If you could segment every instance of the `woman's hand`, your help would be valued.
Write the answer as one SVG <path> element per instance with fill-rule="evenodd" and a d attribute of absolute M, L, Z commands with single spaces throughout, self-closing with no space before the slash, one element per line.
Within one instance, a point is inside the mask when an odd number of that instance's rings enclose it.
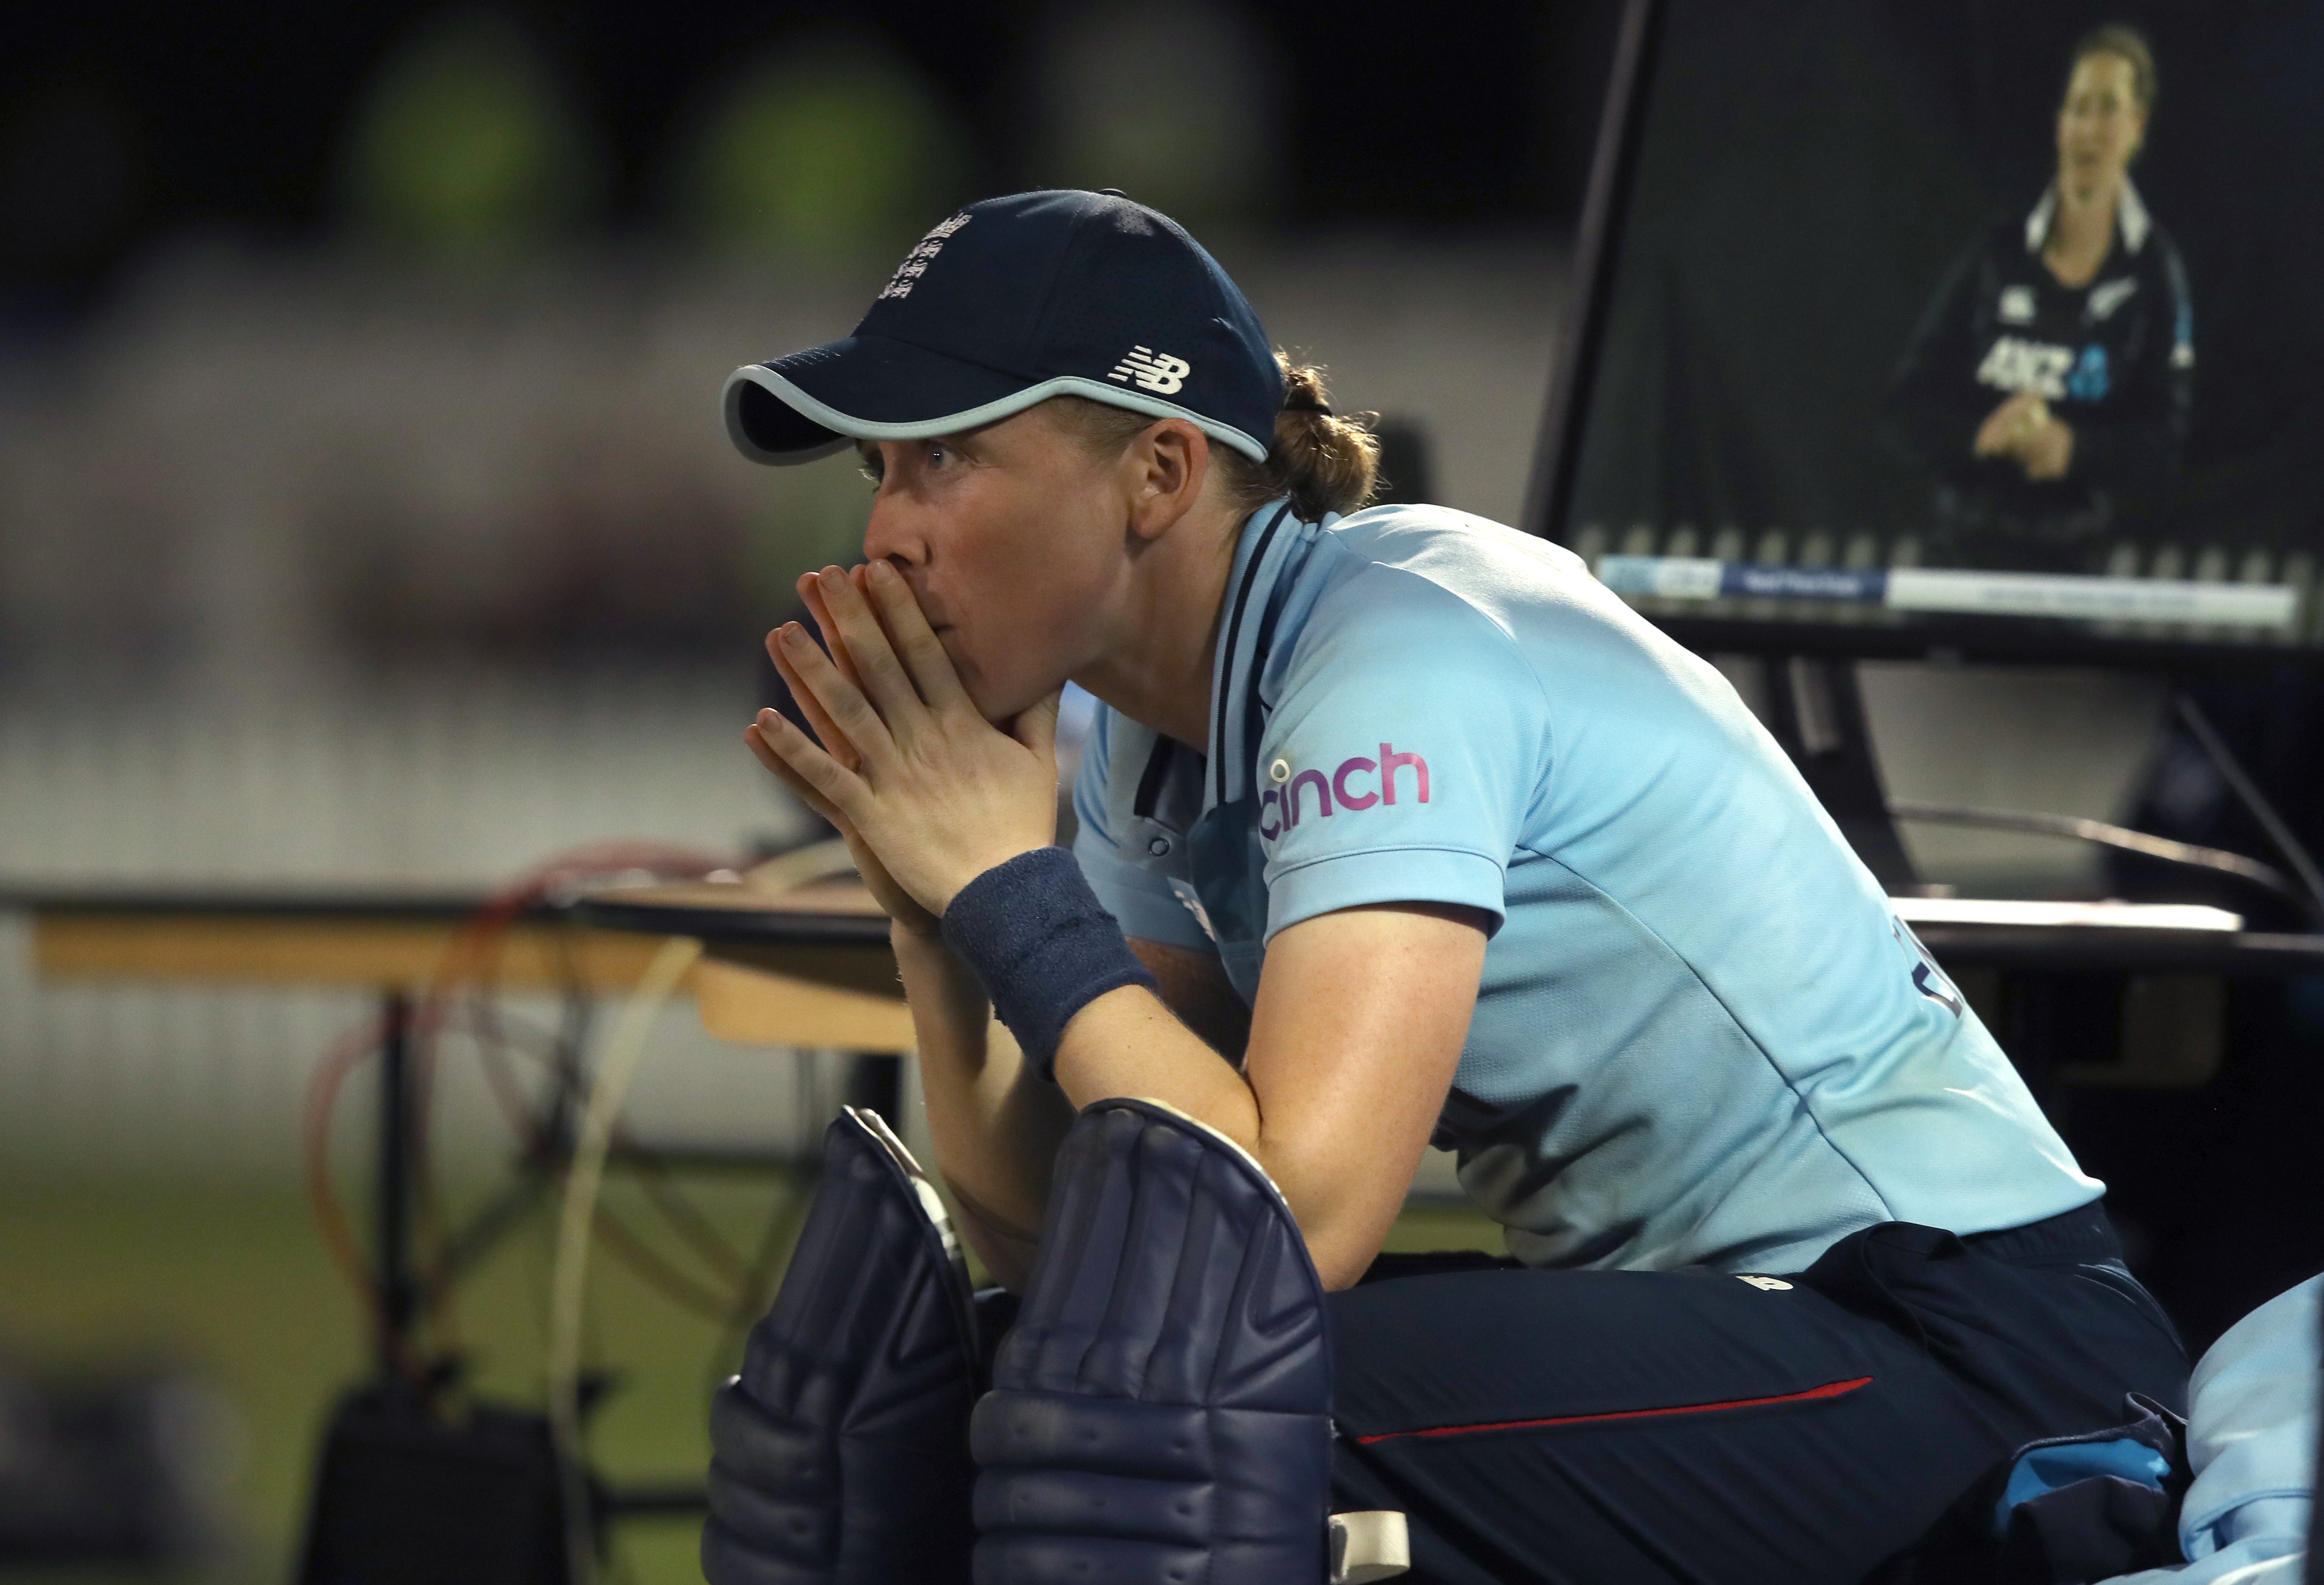
<path fill-rule="evenodd" d="M 771 710 L 762 712 L 752 730 L 753 750 L 868 855 L 867 885 L 875 868 L 905 895 L 882 904 L 904 924 L 897 907 L 907 899 L 933 922 L 966 883 L 998 864 L 1050 843 L 1055 834 L 1056 697 L 1028 709 L 1006 733 L 983 719 L 903 579 L 883 561 L 848 573 L 833 567 L 801 582 L 833 653 L 826 658 L 797 623 L 770 635 L 769 650 L 824 744 L 820 745 Z"/>
<path fill-rule="evenodd" d="M 2044 481 L 2063 477 L 2070 469 L 2074 446 L 2074 433 L 2071 428 L 2044 410 L 2043 421 L 2023 440 L 2015 453 L 2029 480 Z"/>
<path fill-rule="evenodd" d="M 2040 481 L 2063 477 L 2070 465 L 2074 438 L 2070 427 L 2059 421 L 2041 396 L 2030 391 L 2016 393 L 1997 405 L 1981 425 L 1971 447 L 1976 458 L 2006 457 L 2018 463 L 2029 479 Z"/>
<path fill-rule="evenodd" d="M 2026 439 L 2049 419 L 2046 403 L 2036 393 L 2020 390 L 1997 405 L 1981 425 L 1972 443 L 1972 455 L 1980 459 L 2000 456 L 2016 458 Z"/>
<path fill-rule="evenodd" d="M 776 754 L 759 721 L 745 728 L 744 739 L 753 755 L 819 816 L 835 827 L 847 844 L 859 875 L 896 928 L 912 936 L 933 939 L 938 936 L 938 921 L 895 882 L 851 822 Z M 774 632 L 766 640 L 769 653 L 819 737 L 853 766 L 853 754 L 784 660 Z M 761 721 L 770 716 L 780 720 L 778 711 L 762 710 Z"/>

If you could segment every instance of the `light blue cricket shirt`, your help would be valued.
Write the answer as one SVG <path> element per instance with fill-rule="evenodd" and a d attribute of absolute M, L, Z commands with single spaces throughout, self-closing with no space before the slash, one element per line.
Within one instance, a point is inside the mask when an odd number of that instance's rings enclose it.
<path fill-rule="evenodd" d="M 1989 1034 L 1927 958 L 1780 749 L 1717 671 L 1640 619 L 1563 548 L 1448 508 L 1394 505 L 1303 524 L 1277 502 L 1243 526 L 1221 620 L 1207 756 L 1100 706 L 1076 783 L 1077 855 L 1097 894 L 1130 936 L 1216 953 L 1245 1001 L 1255 998 L 1268 938 L 1299 921 L 1352 905 L 1407 900 L 1468 904 L 1494 917 L 1475 1014 L 1435 1142 L 1458 1151 L 1462 1184 L 1530 1265 L 1655 1269 L 1693 1264 L 1757 1273 L 1802 1269 L 1840 1236 L 1892 1219 L 1971 1233 L 2032 1223 L 2098 1197 Z"/>

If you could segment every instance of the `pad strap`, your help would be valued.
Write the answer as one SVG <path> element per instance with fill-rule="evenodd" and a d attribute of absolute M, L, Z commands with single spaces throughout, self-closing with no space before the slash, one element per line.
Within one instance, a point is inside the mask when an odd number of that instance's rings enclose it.
<path fill-rule="evenodd" d="M 1029 851 L 983 872 L 954 895 L 940 920 L 942 934 L 950 950 L 976 973 L 1002 1023 L 1015 1037 L 1036 1072 L 1054 1082 L 1056 1049 L 1065 1025 L 1084 1005 L 1107 992 L 1131 984 L 1156 990 L 1158 983 L 1130 950 L 1116 921 L 1099 902 L 1069 850 L 1048 847 Z"/>

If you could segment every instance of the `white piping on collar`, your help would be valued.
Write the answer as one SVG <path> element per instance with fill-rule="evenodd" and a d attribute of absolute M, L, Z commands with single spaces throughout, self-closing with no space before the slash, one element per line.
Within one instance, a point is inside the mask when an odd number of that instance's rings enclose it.
<path fill-rule="evenodd" d="M 2123 180 L 2116 205 L 2116 220 L 2128 251 L 2135 255 L 2141 251 L 2151 231 L 2153 223 L 2140 194 L 2126 174 Z"/>
<path fill-rule="evenodd" d="M 1258 744 L 1241 741 L 1250 700 L 1260 683 L 1256 650 L 1286 560 L 1299 539 L 1302 523 L 1281 496 L 1253 511 L 1240 532 L 1247 550 L 1239 549 L 1228 593 L 1222 629 L 1215 664 L 1210 738 L 1211 755 L 1204 782 L 1204 810 L 1250 793 Z"/>
<path fill-rule="evenodd" d="M 2153 227 L 2151 216 L 2134 183 L 2125 175 L 2116 205 L 2116 224 L 2127 251 L 2135 255 L 2141 251 Z M 2024 223 L 2024 246 L 2028 254 L 2039 254 L 2046 244 L 2059 201 L 2054 182 L 2046 189 Z"/>

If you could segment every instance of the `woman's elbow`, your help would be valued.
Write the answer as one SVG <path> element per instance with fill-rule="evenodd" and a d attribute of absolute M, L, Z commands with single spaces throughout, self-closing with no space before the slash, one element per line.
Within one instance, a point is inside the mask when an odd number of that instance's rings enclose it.
<path fill-rule="evenodd" d="M 1410 1174 L 1367 1176 L 1349 1174 L 1344 1159 L 1337 1154 L 1299 1162 L 1278 1161 L 1267 1163 L 1301 1234 L 1324 1289 L 1335 1292 L 1357 1285 L 1373 1264 L 1402 1210 L 1410 1182 Z"/>
<path fill-rule="evenodd" d="M 1303 1217 L 1301 1226 L 1306 1247 L 1324 1289 L 1335 1293 L 1359 1284 L 1380 1251 L 1388 1229 L 1387 1226 L 1351 1226 L 1322 1219 L 1314 1227 Z"/>

